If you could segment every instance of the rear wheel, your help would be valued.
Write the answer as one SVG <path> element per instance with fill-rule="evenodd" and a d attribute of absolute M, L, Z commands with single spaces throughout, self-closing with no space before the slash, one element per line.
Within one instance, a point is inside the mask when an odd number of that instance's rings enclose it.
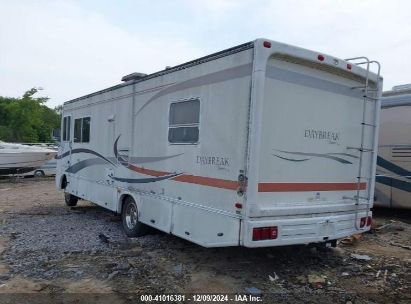
<path fill-rule="evenodd" d="M 132 237 L 136 237 L 145 235 L 148 231 L 148 227 L 144 224 L 138 221 L 138 211 L 136 203 L 132 197 L 127 197 L 125 200 L 124 205 L 122 209 L 122 222 L 124 231 L 127 236 Z"/>
<path fill-rule="evenodd" d="M 75 196 L 71 194 L 66 192 L 64 195 L 65 195 L 65 201 L 66 205 L 72 207 L 72 206 L 76 206 L 78 201 L 78 197 Z"/>
<path fill-rule="evenodd" d="M 40 170 L 36 170 L 34 173 L 34 176 L 37 177 L 44 177 L 45 175 L 44 171 Z"/>

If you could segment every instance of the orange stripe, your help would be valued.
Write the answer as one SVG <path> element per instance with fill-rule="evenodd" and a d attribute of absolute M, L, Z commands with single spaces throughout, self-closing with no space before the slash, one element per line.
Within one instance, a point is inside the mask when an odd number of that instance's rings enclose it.
<path fill-rule="evenodd" d="M 258 192 L 284 192 L 305 191 L 340 191 L 357 190 L 357 183 L 258 183 Z M 366 190 L 366 183 L 360 183 L 360 190 Z"/>
<path fill-rule="evenodd" d="M 222 179 L 213 178 L 200 176 L 186 175 L 185 174 L 172 178 L 172 180 L 173 180 L 181 182 L 189 183 L 207 186 L 225 189 L 232 190 L 237 190 L 237 189 L 239 185 L 237 181 L 226 180 Z"/>
<path fill-rule="evenodd" d="M 237 181 L 226 180 L 222 179 L 207 177 L 183 174 L 178 176 L 171 179 L 172 180 L 182 182 L 195 184 L 225 189 L 232 190 L 237 190 L 239 185 Z M 128 165 L 129 169 L 142 174 L 158 177 L 171 174 L 173 173 L 167 172 L 147 169 L 130 164 Z"/>
<path fill-rule="evenodd" d="M 130 169 L 133 171 L 143 174 L 147 175 L 152 176 L 158 177 L 171 174 L 172 173 L 166 172 L 153 170 L 147 169 L 140 167 L 134 166 L 136 165 L 129 164 L 128 167 Z"/>

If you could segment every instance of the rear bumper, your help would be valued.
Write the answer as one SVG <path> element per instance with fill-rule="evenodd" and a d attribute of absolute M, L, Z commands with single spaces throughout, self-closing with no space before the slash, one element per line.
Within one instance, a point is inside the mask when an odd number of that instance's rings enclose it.
<path fill-rule="evenodd" d="M 367 216 L 367 211 L 358 212 L 357 221 L 357 229 L 355 223 L 355 213 L 344 214 L 340 215 L 331 215 L 315 217 L 278 219 L 256 218 L 244 221 L 243 240 L 243 246 L 248 247 L 265 247 L 315 243 L 333 240 L 368 231 L 371 228 L 366 226 L 362 229 L 359 229 L 360 225 L 360 219 Z M 253 241 L 252 236 L 253 228 L 264 227 L 271 227 L 278 226 L 278 237 L 274 240 L 269 240 Z M 368 216 L 372 216 L 372 212 L 368 211 Z"/>

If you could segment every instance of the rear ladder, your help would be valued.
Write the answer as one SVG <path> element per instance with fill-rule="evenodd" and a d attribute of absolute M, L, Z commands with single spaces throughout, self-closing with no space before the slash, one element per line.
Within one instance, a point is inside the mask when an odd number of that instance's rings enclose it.
<path fill-rule="evenodd" d="M 357 150 L 360 152 L 359 159 L 359 166 L 357 180 L 357 194 L 352 198 L 348 198 L 355 201 L 355 229 L 358 230 L 365 229 L 366 225 L 361 228 L 357 224 L 360 201 L 361 199 L 365 199 L 367 201 L 366 206 L 367 210 L 366 219 L 368 216 L 371 198 L 371 190 L 370 186 L 373 176 L 363 176 L 362 167 L 364 153 L 372 153 L 372 160 L 377 152 L 375 149 L 375 142 L 377 139 L 375 135 L 375 129 L 377 126 L 378 120 L 377 122 L 378 117 L 374 115 L 376 121 L 372 122 L 366 121 L 366 112 L 368 103 L 372 103 L 374 106 L 374 113 L 377 113 L 378 109 L 378 98 L 370 96 L 370 92 L 376 92 L 378 95 L 380 82 L 380 65 L 378 61 L 370 60 L 366 57 L 356 57 L 354 58 L 344 59 L 347 61 L 353 61 L 355 65 L 359 66 L 362 65 L 366 65 L 366 71 L 365 86 L 360 86 L 352 87 L 353 90 L 358 89 L 363 91 L 363 113 L 361 125 L 361 138 L 359 147 L 346 147 L 349 149 Z M 365 135 L 365 128 L 374 128 L 374 134 L 371 147 L 364 147 Z M 377 79 L 375 88 L 370 87 L 370 83 L 369 79 L 370 73 L 370 68 L 371 64 L 377 65 Z M 366 197 L 360 197 L 361 185 L 365 182 L 366 189 L 367 193 Z M 369 172 L 373 172 L 373 160 L 370 163 L 370 168 Z"/>

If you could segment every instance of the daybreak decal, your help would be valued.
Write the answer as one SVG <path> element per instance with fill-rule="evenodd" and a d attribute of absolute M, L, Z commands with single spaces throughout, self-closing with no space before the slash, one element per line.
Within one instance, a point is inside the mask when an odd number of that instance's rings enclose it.
<path fill-rule="evenodd" d="M 318 153 L 293 152 L 291 151 L 277 150 L 273 150 L 277 152 L 272 154 L 274 156 L 281 159 L 289 161 L 297 162 L 301 162 L 310 160 L 313 158 L 323 158 L 333 160 L 343 164 L 352 164 L 352 162 L 344 158 L 351 158 L 358 159 L 358 156 L 346 153 L 326 153 L 322 154 Z M 301 156 L 299 157 L 294 157 L 281 155 L 281 154 L 290 155 Z"/>

